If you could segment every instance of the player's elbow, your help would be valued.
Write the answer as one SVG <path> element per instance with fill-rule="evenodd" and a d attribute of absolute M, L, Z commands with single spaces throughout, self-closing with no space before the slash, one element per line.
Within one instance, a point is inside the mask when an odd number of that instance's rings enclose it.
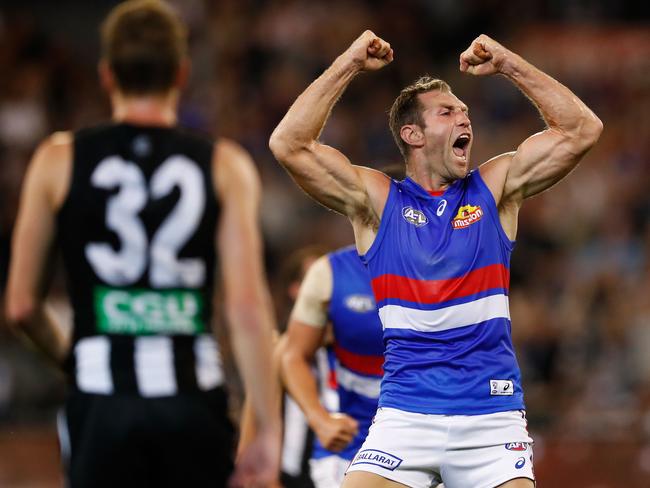
<path fill-rule="evenodd" d="M 259 335 L 265 326 L 262 314 L 258 307 L 254 306 L 249 302 L 242 302 L 240 303 L 232 303 L 226 305 L 226 313 L 228 326 L 232 333 L 247 335 Z"/>
<path fill-rule="evenodd" d="M 296 348 L 285 342 L 278 353 L 280 375 L 282 379 L 283 383 L 287 384 L 287 378 L 291 376 L 292 372 L 296 370 L 301 364 L 305 363 L 305 359 L 296 349 Z"/>
<path fill-rule="evenodd" d="M 594 113 L 589 110 L 587 110 L 585 114 L 581 117 L 581 121 L 578 125 L 577 130 L 572 133 L 570 137 L 570 141 L 572 146 L 572 152 L 578 154 L 583 154 L 593 147 L 599 139 L 604 127 L 602 122 Z"/>
<path fill-rule="evenodd" d="M 590 145 L 590 147 L 596 144 L 600 137 L 604 129 L 604 125 L 600 118 L 590 111 L 590 113 L 586 116 L 582 131 L 585 139 Z"/>
<path fill-rule="evenodd" d="M 32 321 L 35 315 L 36 309 L 36 304 L 34 300 L 29 297 L 22 297 L 10 294 L 7 299 L 5 313 L 8 324 L 12 327 L 24 327 Z"/>
<path fill-rule="evenodd" d="M 304 141 L 287 130 L 278 126 L 272 134 L 269 140 L 269 147 L 274 156 L 281 164 L 285 165 L 289 164 L 302 152 L 308 149 L 309 146 L 308 141 Z"/>

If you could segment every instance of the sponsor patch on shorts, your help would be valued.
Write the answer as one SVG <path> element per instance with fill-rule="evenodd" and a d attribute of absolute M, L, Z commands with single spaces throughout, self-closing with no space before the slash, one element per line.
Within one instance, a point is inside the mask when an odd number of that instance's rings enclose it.
<path fill-rule="evenodd" d="M 369 464 L 378 466 L 393 471 L 402 463 L 402 459 L 385 452 L 373 449 L 368 449 L 359 451 L 351 464 L 352 466 L 360 464 Z"/>

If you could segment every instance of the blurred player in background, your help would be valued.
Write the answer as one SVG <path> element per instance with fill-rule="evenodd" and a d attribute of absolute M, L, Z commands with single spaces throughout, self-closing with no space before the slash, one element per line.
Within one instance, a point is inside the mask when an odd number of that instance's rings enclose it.
<path fill-rule="evenodd" d="M 70 390 L 58 430 L 70 487 L 161 486 L 224 486 L 233 473 L 233 429 L 227 417 L 227 403 L 219 351 L 211 330 L 212 304 L 217 260 L 221 270 L 225 306 L 234 352 L 258 421 L 257 435 L 241 455 L 233 479 L 234 485 L 265 486 L 277 478 L 279 451 L 279 418 L 272 402 L 271 357 L 272 305 L 265 282 L 258 218 L 260 185 L 253 162 L 243 149 L 230 140 L 210 141 L 176 128 L 179 91 L 184 87 L 189 68 L 185 28 L 169 7 L 155 0 L 123 2 L 110 13 L 102 28 L 103 55 L 99 68 L 102 84 L 111 97 L 113 122 L 72 133 L 56 133 L 41 144 L 33 158 L 25 180 L 13 243 L 7 302 L 8 317 L 54 360 L 64 364 L 70 376 Z M 73 339 L 68 347 L 45 310 L 43 280 L 55 239 L 62 250 L 74 315 Z"/>
<path fill-rule="evenodd" d="M 281 372 L 287 389 L 303 410 L 317 438 L 310 463 L 311 476 L 316 488 L 333 488 L 341 485 L 345 471 L 364 440 L 376 411 L 382 374 L 383 352 L 382 328 L 372 294 L 368 272 L 353 246 L 324 255 L 310 268 L 301 287 L 290 319 L 282 354 Z M 329 324 L 332 330 L 334 365 L 332 382 L 338 396 L 338 408 L 333 408 L 324 401 L 310 367 L 326 338 Z"/>
<path fill-rule="evenodd" d="M 446 488 L 534 487 L 531 440 L 527 432 L 519 369 L 512 346 L 508 302 L 510 256 L 516 234 L 518 212 L 524 200 L 551 187 L 569 173 L 600 136 L 603 124 L 571 91 L 489 37 L 480 35 L 460 57 L 460 71 L 476 75 L 503 74 L 535 104 L 548 127 L 525 140 L 515 151 L 501 154 L 470 172 L 470 154 L 473 135 L 467 108 L 443 81 L 425 77 L 402 91 L 391 108 L 390 127 L 406 162 L 407 179 L 398 183 L 378 171 L 354 165 L 342 153 L 317 141 L 332 109 L 350 82 L 361 72 L 378 70 L 393 61 L 393 51 L 388 43 L 367 30 L 315 81 L 297 99 L 271 137 L 270 148 L 300 186 L 321 203 L 347 216 L 353 227 L 357 249 L 367 264 L 383 327 L 386 350 L 378 413 L 366 440 L 348 470 L 344 487 L 437 486 L 444 481 Z"/>

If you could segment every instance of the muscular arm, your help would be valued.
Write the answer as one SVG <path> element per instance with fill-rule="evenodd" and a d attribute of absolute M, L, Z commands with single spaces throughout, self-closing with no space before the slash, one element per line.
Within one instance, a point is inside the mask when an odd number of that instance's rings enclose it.
<path fill-rule="evenodd" d="M 49 358 L 59 365 L 67 353 L 69 345 L 60 325 L 56 324 L 54 317 L 47 309 L 44 298 L 46 290 L 43 281 L 55 234 L 55 216 L 67 194 L 72 163 L 71 138 L 69 134 L 57 133 L 45 141 L 38 149 L 29 165 L 23 186 L 18 214 L 13 234 L 11 259 L 6 300 L 6 312 L 9 324 L 24 334 Z"/>
<path fill-rule="evenodd" d="M 270 147 L 274 155 L 303 189 L 320 203 L 349 217 L 355 227 L 357 238 L 364 228 L 370 229 L 370 236 L 363 236 L 363 240 L 373 239 L 388 192 L 389 179 L 379 172 L 353 165 L 346 156 L 334 148 L 321 144 L 318 139 L 334 105 L 352 80 L 359 72 L 379 69 L 392 61 L 392 51 L 389 44 L 376 37 L 372 32 L 366 31 L 316 80 L 299 96 L 270 137 Z"/>
<path fill-rule="evenodd" d="M 529 137 L 512 153 L 508 153 L 493 159 L 481 167 L 481 173 L 505 215 L 507 225 L 508 214 L 515 213 L 524 199 L 546 190 L 563 178 L 575 167 L 583 156 L 597 141 L 602 131 L 602 122 L 579 98 L 566 87 L 538 69 L 516 54 L 508 50 L 487 36 L 479 36 L 461 56 L 461 70 L 478 75 L 498 73 L 504 75 L 524 93 L 538 109 L 546 124 L 546 129 Z"/>
<path fill-rule="evenodd" d="M 320 401 L 317 383 L 311 368 L 317 349 L 322 346 L 327 324 L 327 309 L 332 293 L 332 272 L 327 256 L 322 256 L 309 269 L 302 284 L 291 315 L 281 358 L 281 370 L 284 383 L 288 391 L 304 412 L 310 426 L 314 431 L 325 448 L 336 451 L 343 449 L 354 437 L 358 429 L 357 422 L 345 415 L 333 414 L 327 411 Z"/>
<path fill-rule="evenodd" d="M 224 140 L 216 146 L 214 160 L 215 187 L 221 203 L 221 219 L 219 224 L 217 247 L 222 270 L 225 310 L 236 361 L 255 415 L 257 438 L 242 455 L 240 468 L 236 474 L 243 483 L 249 476 L 272 480 L 276 478 L 279 460 L 280 422 L 278 405 L 274 400 L 274 380 L 271 360 L 274 324 L 270 297 L 266 283 L 262 254 L 262 244 L 258 221 L 260 194 L 260 184 L 253 162 L 245 151 L 233 142 Z M 267 462 L 260 472 L 262 461 Z"/>

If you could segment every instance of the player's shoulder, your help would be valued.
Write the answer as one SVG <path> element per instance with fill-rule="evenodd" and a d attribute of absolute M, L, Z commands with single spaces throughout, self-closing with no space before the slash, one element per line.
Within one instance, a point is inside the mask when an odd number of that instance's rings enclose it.
<path fill-rule="evenodd" d="M 332 291 L 332 268 L 330 260 L 330 254 L 325 254 L 316 259 L 309 267 L 306 272 L 299 293 L 305 296 L 315 297 L 323 301 L 329 301 Z"/>
<path fill-rule="evenodd" d="M 496 156 L 481 164 L 477 169 L 480 175 L 486 182 L 496 178 L 503 181 L 507 175 L 509 167 L 516 152 L 512 151 L 513 152 L 507 152 Z"/>
<path fill-rule="evenodd" d="M 53 152 L 60 151 L 70 150 L 71 147 L 74 141 L 74 136 L 72 132 L 68 131 L 59 131 L 53 133 L 44 139 L 39 146 L 38 150 L 44 150 Z"/>
<path fill-rule="evenodd" d="M 215 178 L 215 185 L 219 193 L 224 193 L 230 189 L 252 193 L 259 193 L 261 184 L 259 180 L 259 174 L 252 158 L 246 149 L 234 140 L 227 138 L 218 138 L 214 144 L 212 163 L 213 171 Z"/>
<path fill-rule="evenodd" d="M 365 166 L 354 165 L 361 177 L 367 185 L 377 186 L 379 188 L 383 188 L 387 189 L 390 185 L 391 177 L 385 173 L 379 170 Z"/>
<path fill-rule="evenodd" d="M 34 181 L 39 182 L 37 186 L 50 198 L 54 208 L 59 208 L 63 201 L 68 190 L 72 164 L 73 144 L 74 138 L 72 132 L 56 132 L 43 140 L 37 148 L 31 161 L 29 173 Z"/>
<path fill-rule="evenodd" d="M 66 131 L 53 133 L 42 141 L 37 148 L 34 154 L 33 162 L 34 166 L 42 170 L 52 169 L 62 165 L 67 165 L 71 163 L 73 142 L 74 138 L 73 133 Z"/>
<path fill-rule="evenodd" d="M 348 245 L 350 246 L 345 246 L 337 249 L 331 252 L 327 255 L 330 259 L 335 258 L 333 259 L 340 258 L 345 259 L 354 258 L 358 259 L 359 258 L 357 250 L 354 245 Z"/>
<path fill-rule="evenodd" d="M 474 173 L 479 177 L 488 188 L 492 194 L 497 204 L 501 201 L 504 187 L 515 152 L 507 152 L 492 158 L 479 166 Z"/>
<path fill-rule="evenodd" d="M 220 160 L 225 160 L 223 159 L 232 160 L 232 159 L 239 160 L 245 159 L 253 161 L 248 151 L 238 142 L 232 139 L 224 137 L 219 137 L 214 142 L 214 147 L 215 159 Z"/>
<path fill-rule="evenodd" d="M 309 267 L 306 273 L 306 276 L 309 275 L 313 277 L 316 276 L 321 277 L 326 276 L 331 273 L 331 262 L 330 260 L 333 254 L 334 253 L 328 253 L 317 258 Z"/>

